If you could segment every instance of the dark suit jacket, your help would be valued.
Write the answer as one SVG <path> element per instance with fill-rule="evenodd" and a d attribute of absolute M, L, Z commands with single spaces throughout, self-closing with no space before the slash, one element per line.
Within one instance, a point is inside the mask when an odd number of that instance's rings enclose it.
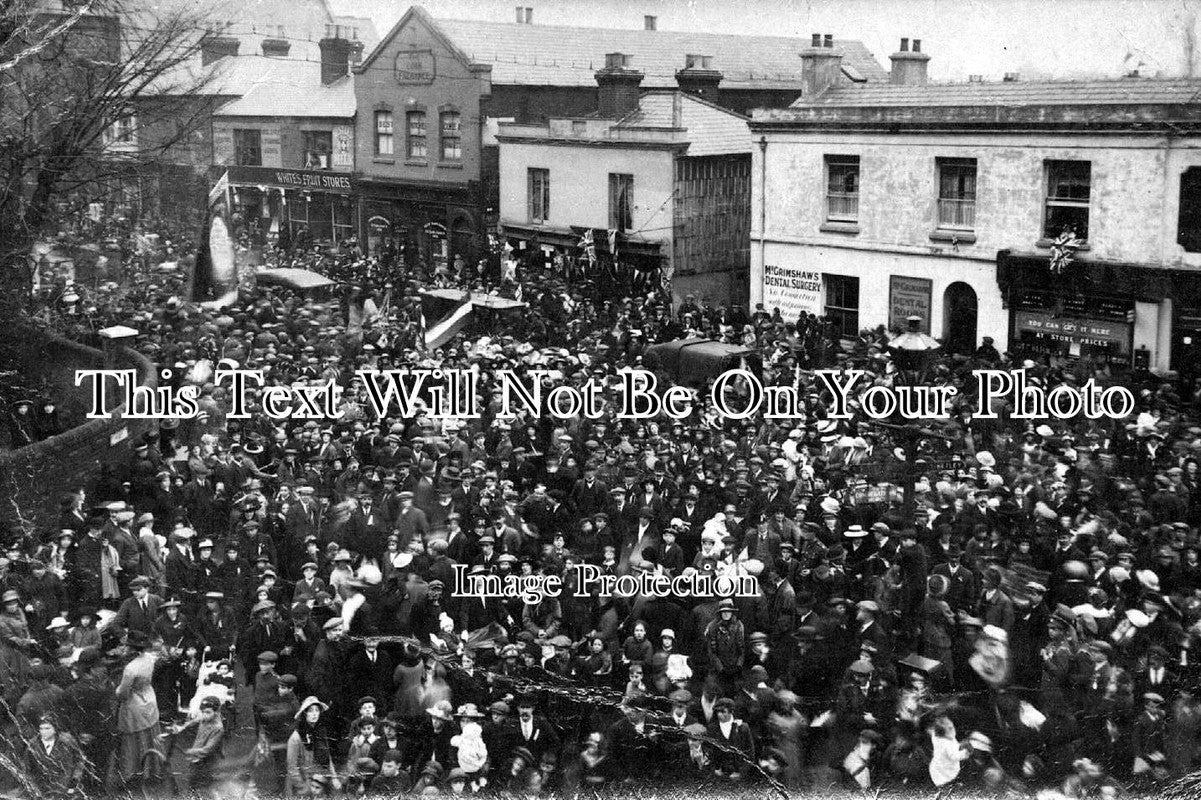
<path fill-rule="evenodd" d="M 148 596 L 145 612 L 136 598 L 131 597 L 122 602 L 113 623 L 117 630 L 131 631 L 136 630 L 150 635 L 158 616 L 159 608 L 163 601 L 159 596 L 152 594 Z"/>
<path fill-rule="evenodd" d="M 528 740 L 523 735 L 520 719 L 514 723 L 515 728 L 512 740 L 514 747 L 524 746 L 530 750 L 536 758 L 540 759 L 544 752 L 557 752 L 559 745 L 559 738 L 551 725 L 544 719 L 534 716 L 532 734 Z"/>
<path fill-rule="evenodd" d="M 199 572 L 196 562 L 182 555 L 176 547 L 172 546 L 165 563 L 165 578 L 168 591 L 176 595 L 182 600 L 190 600 L 196 597 Z"/>
<path fill-rule="evenodd" d="M 753 738 L 749 726 L 743 722 L 735 719 L 729 737 L 724 736 L 716 716 L 708 726 L 707 735 L 716 741 L 740 751 L 753 764 L 755 759 Z M 710 754 L 714 767 L 725 772 L 747 772 L 749 766 L 737 753 L 712 748 Z"/>
<path fill-rule="evenodd" d="M 377 649 L 375 662 L 373 664 L 368 657 L 365 649 L 359 649 L 349 657 L 347 668 L 347 679 L 363 695 L 375 696 L 379 708 L 386 710 L 393 696 L 392 675 L 395 665 L 390 656 L 381 649 Z"/>
<path fill-rule="evenodd" d="M 369 514 L 364 514 L 362 509 L 356 509 L 351 515 L 346 525 L 344 537 L 347 548 L 368 558 L 377 560 L 382 558 L 386 542 L 386 525 L 382 511 L 373 505 Z"/>

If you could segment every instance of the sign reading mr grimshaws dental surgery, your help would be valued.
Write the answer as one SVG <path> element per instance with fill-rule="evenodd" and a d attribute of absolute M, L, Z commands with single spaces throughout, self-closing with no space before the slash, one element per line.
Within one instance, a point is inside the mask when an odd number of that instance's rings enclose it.
<path fill-rule="evenodd" d="M 820 271 L 799 267 L 781 266 L 768 264 L 764 266 L 763 285 L 763 307 L 769 312 L 779 307 L 784 320 L 795 321 L 801 312 L 816 314 L 822 314 L 822 275 Z"/>

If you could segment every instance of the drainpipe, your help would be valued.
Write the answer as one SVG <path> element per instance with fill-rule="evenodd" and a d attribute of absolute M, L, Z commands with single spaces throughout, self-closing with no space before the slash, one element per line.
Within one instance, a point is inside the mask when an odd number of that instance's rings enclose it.
<path fill-rule="evenodd" d="M 1155 358 L 1149 367 L 1152 371 L 1165 371 L 1170 369 L 1172 357 L 1172 336 L 1177 310 L 1174 297 L 1170 296 L 1159 302 L 1158 309 L 1157 328 L 1155 340 Z M 1176 134 L 1175 128 L 1169 127 L 1164 137 L 1163 208 L 1171 207 L 1171 177 L 1174 166 L 1173 162 L 1174 142 Z M 1166 215 L 1161 215 L 1159 243 L 1159 262 L 1157 266 L 1162 269 L 1167 267 L 1171 255 L 1174 255 L 1175 237 L 1171 238 L 1171 231 L 1175 229 Z M 1176 193 L 1179 200 L 1179 186 Z M 1171 271 L 1167 273 L 1170 281 Z"/>
<path fill-rule="evenodd" d="M 761 276 L 760 287 L 762 287 L 762 277 L 765 270 L 766 208 L 766 153 L 768 142 L 765 136 L 761 135 L 758 143 L 761 155 L 761 197 L 760 220 L 760 264 Z M 760 288 L 759 301 L 763 303 L 762 288 Z M 750 304 L 748 304 L 748 313 L 750 310 Z"/>

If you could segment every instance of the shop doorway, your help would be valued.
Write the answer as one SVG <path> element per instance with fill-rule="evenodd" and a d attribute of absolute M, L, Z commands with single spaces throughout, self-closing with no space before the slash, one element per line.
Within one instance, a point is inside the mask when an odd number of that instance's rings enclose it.
<path fill-rule="evenodd" d="M 969 354 L 975 350 L 977 339 L 978 302 L 976 293 L 971 286 L 963 282 L 954 282 L 948 286 L 944 293 L 943 303 L 944 313 L 943 340 L 945 351 L 954 353 Z"/>
<path fill-rule="evenodd" d="M 475 265 L 474 240 L 474 235 L 470 219 L 461 215 L 453 221 L 451 231 L 451 254 L 453 271 L 457 274 L 462 274 L 468 270 L 473 270 Z"/>
<path fill-rule="evenodd" d="M 1197 377 L 1201 368 L 1201 308 L 1185 308 L 1180 311 L 1172 330 L 1170 368 L 1178 372 L 1186 383 L 1191 384 Z"/>

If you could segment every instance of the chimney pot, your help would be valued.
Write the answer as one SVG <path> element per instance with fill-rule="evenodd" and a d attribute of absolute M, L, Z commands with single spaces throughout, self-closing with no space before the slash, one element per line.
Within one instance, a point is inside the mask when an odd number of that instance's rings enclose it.
<path fill-rule="evenodd" d="M 899 51 L 889 56 L 892 63 L 890 81 L 894 85 L 923 85 L 927 83 L 927 72 L 930 55 L 920 52 L 920 39 L 912 39 L 912 49 L 908 49 L 911 41 L 907 38 L 902 38 Z"/>
<path fill-rule="evenodd" d="M 321 69 L 322 83 L 328 85 L 348 75 L 351 61 L 351 55 L 354 47 L 349 40 L 336 37 L 327 37 L 318 42 L 321 56 Z"/>
<path fill-rule="evenodd" d="M 802 64 L 802 97 L 817 97 L 830 87 L 840 83 L 842 79 L 842 54 L 833 48 L 832 35 L 826 38 L 827 45 L 822 46 L 822 36 L 814 34 L 814 48 L 801 51 L 800 56 Z"/>
<path fill-rule="evenodd" d="M 699 97 L 710 98 L 717 94 L 723 76 L 721 72 L 712 68 L 712 56 L 689 54 L 686 59 L 684 68 L 675 73 L 677 84 L 682 92 Z"/>
<path fill-rule="evenodd" d="M 627 55 L 620 53 L 607 53 L 605 59 L 605 67 L 595 73 L 598 89 L 598 116 L 609 119 L 621 119 L 637 109 L 639 105 L 640 84 L 644 76 L 642 72 L 628 68 Z"/>
<path fill-rule="evenodd" d="M 968 76 L 969 83 L 983 83 L 983 75 L 979 74 L 972 74 Z"/>
<path fill-rule="evenodd" d="M 824 39 L 824 48 L 833 48 L 833 34 L 825 34 Z"/>
<path fill-rule="evenodd" d="M 1008 72 L 1004 74 L 1003 81 L 1006 82 L 1017 82 L 1021 75 L 1017 72 Z"/>

